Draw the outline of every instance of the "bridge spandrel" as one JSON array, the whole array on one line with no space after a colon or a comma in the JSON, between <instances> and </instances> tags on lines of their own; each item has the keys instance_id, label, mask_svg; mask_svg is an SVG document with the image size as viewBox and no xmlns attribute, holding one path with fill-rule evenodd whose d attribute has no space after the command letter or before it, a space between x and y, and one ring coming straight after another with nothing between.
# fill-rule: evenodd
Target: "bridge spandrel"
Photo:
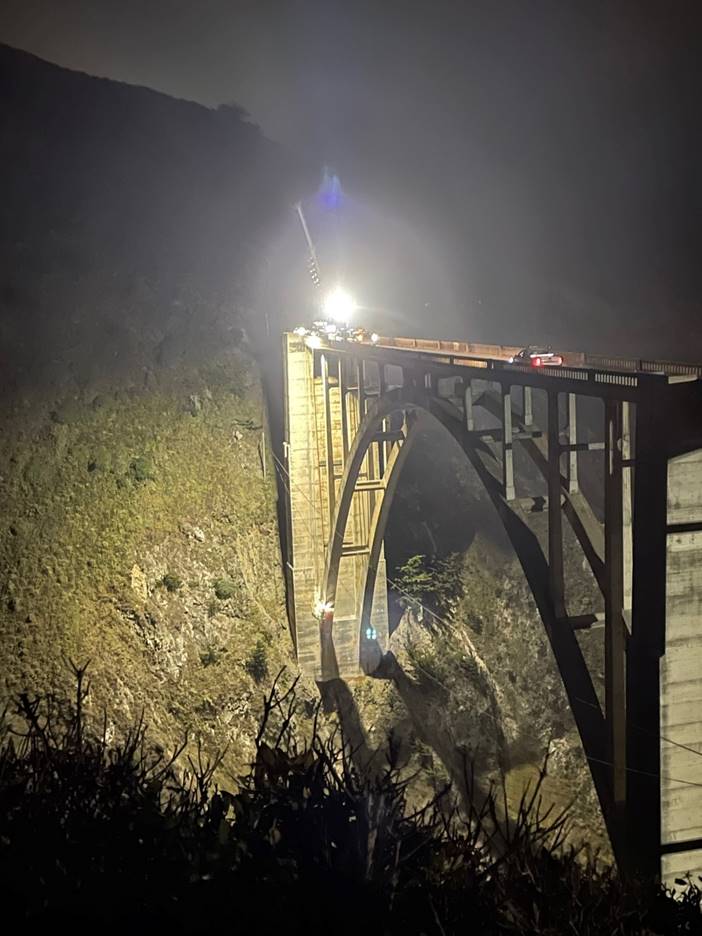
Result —
<instances>
[{"instance_id":1,"label":"bridge spandrel","mask_svg":"<svg viewBox=\"0 0 702 936\"><path fill-rule=\"evenodd\" d=\"M288 490L288 501L291 547L288 559L292 578L294 621L298 661L304 672L315 675L320 671L321 657L318 622L312 615L319 581L321 564L318 543L323 534L321 495L315 474L316 440L308 428L314 415L313 376L311 357L301 340L293 335L287 335L285 343L286 387L286 408L287 476L284 480Z\"/></svg>"},{"instance_id":2,"label":"bridge spandrel","mask_svg":"<svg viewBox=\"0 0 702 936\"><path fill-rule=\"evenodd\" d=\"M343 536L343 548L334 590L331 639L323 638L319 617L315 610L323 596L336 504L339 496L349 444L362 420L357 392L346 389L344 364L331 352L317 357L296 335L285 335L286 379L286 426L290 549L288 558L293 595L293 609L298 661L303 672L320 681L361 675L361 638L359 616L367 563L367 543L377 491L363 490L353 495ZM375 648L387 646L387 601L384 557L379 565L371 624ZM377 456L364 458L360 477L363 481L379 477Z\"/></svg>"},{"instance_id":3,"label":"bridge spandrel","mask_svg":"<svg viewBox=\"0 0 702 936\"><path fill-rule=\"evenodd\" d=\"M668 514L666 594L666 633L665 654L661 660L661 803L662 877L668 884L684 873L702 874L702 451L695 451L670 460L668 464Z\"/></svg>"}]
</instances>

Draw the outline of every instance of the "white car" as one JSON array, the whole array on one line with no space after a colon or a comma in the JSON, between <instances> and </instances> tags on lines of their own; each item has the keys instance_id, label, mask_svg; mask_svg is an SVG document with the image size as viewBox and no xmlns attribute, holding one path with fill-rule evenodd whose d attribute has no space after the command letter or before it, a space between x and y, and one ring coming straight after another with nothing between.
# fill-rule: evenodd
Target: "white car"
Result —
<instances>
[{"instance_id":1,"label":"white car","mask_svg":"<svg viewBox=\"0 0 702 936\"><path fill-rule=\"evenodd\" d=\"M530 346L521 350L515 355L509 358L509 363L520 364L528 364L535 368L544 367L560 366L564 363L562 355L556 353L549 347L542 348Z\"/></svg>"}]
</instances>

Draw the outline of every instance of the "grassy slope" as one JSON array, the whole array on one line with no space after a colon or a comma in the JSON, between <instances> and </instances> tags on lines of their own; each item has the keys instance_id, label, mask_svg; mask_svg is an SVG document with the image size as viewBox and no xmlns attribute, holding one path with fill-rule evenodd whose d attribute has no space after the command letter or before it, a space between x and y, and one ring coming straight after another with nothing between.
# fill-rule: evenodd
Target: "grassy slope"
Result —
<instances>
[{"instance_id":1,"label":"grassy slope","mask_svg":"<svg viewBox=\"0 0 702 936\"><path fill-rule=\"evenodd\" d=\"M106 707L110 718L124 728L143 710L158 742L171 746L184 730L203 733L211 750L229 745L228 766L239 770L248 754L260 693L249 670L256 643L261 641L270 673L291 662L275 518L275 490L270 464L264 480L261 457L263 397L245 355L231 351L215 364L189 372L163 373L156 388L72 401L27 423L19 409L2 435L1 463L3 518L0 552L2 579L0 666L3 693L65 685L71 679L64 658L91 662L93 711ZM219 579L225 582L232 597L216 598L214 585ZM162 578L173 575L170 592Z\"/></svg>"},{"instance_id":2,"label":"grassy slope","mask_svg":"<svg viewBox=\"0 0 702 936\"><path fill-rule=\"evenodd\" d=\"M90 663L90 707L97 715L104 706L114 727L130 725L143 709L157 742L172 747L186 732L203 734L209 752L229 744L226 767L237 772L248 757L262 684L292 657L284 609L272 470L263 478L259 442L264 411L260 379L247 344L252 275L261 261L268 227L287 207L301 182L301 168L234 108L212 111L150 91L67 71L0 45L0 76L6 93L0 119L3 215L0 225L0 651L0 692L62 690L71 680L67 659ZM224 580L229 597L217 599L213 585Z\"/></svg>"}]
</instances>

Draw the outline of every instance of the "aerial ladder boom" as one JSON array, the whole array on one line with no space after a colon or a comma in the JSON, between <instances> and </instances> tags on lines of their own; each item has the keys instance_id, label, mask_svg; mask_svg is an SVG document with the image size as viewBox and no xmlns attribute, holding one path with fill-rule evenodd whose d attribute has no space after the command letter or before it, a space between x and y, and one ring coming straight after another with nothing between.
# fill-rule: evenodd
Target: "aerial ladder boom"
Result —
<instances>
[{"instance_id":1,"label":"aerial ladder boom","mask_svg":"<svg viewBox=\"0 0 702 936\"><path fill-rule=\"evenodd\" d=\"M316 250L309 231L302 207L302 205L299 201L295 206L295 210L298 216L308 248L309 254L307 264L310 275L315 286L319 286L321 281L318 260Z\"/></svg>"}]
</instances>

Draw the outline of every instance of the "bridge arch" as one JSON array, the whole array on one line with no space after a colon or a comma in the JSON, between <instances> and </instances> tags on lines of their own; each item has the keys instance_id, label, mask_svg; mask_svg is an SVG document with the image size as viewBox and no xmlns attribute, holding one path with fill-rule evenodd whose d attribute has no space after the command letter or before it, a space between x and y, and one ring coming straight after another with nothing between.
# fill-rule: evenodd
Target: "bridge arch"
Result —
<instances>
[{"instance_id":1,"label":"bridge arch","mask_svg":"<svg viewBox=\"0 0 702 936\"><path fill-rule=\"evenodd\" d=\"M487 468L478 451L480 444L448 402L408 387L408 391L398 390L377 399L360 425L355 442L355 458L349 457L342 481L338 505L331 531L324 582L328 599L333 603L348 509L344 510L343 501L350 503L361 462L385 417L399 410L411 415L406 437L395 460L388 463L386 488L374 513L368 545L369 549L357 618L359 659L365 672L372 672L380 661L380 653L361 659L361 636L370 619L379 556L394 495L402 468L411 447L421 429L439 426L454 439L475 471L496 510L522 568L562 675L569 673L564 683L586 749L592 756L591 768L594 774L603 773L595 780L604 783L603 765L597 763L606 759L604 716L577 638L572 628L564 627L553 599L548 560L537 537L518 507L505 499L502 485Z\"/></svg>"},{"instance_id":2,"label":"bridge arch","mask_svg":"<svg viewBox=\"0 0 702 936\"><path fill-rule=\"evenodd\" d=\"M371 517L366 545L367 554L356 612L357 629L356 642L359 665L369 675L379 666L383 651L371 640L364 643L363 636L370 624L380 556L390 513L404 464L419 434L427 429L440 427L458 443L469 463L476 466L466 449L466 437L459 423L433 397L418 395L412 386L406 389L400 388L377 398L369 407L356 433L343 472L330 530L321 593L321 597L326 606L335 607L340 566L344 553L344 539L353 496L356 491L363 463L385 422L397 412L403 416L401 435L394 443L383 473L381 497L376 501ZM478 473L489 494L490 489L484 472ZM521 543L510 536L515 552L519 552ZM541 610L539 595L535 596Z\"/></svg>"},{"instance_id":3,"label":"bridge arch","mask_svg":"<svg viewBox=\"0 0 702 936\"><path fill-rule=\"evenodd\" d=\"M384 425L395 414L402 413L402 425L389 453L381 481L381 496L376 500L370 521L366 546L367 553L356 616L357 624L357 647L359 663L365 672L372 672L380 661L380 649L376 647L374 653L363 655L361 649L363 644L362 636L370 622L379 561L390 511L403 466L418 435L436 421L430 411L411 397L402 394L402 390L394 390L375 400L370 406L357 430L344 469L333 516L325 564L322 588L322 601L335 608L340 565L344 552L344 538L353 496L357 490L362 467L372 445L376 443Z\"/></svg>"},{"instance_id":4,"label":"bridge arch","mask_svg":"<svg viewBox=\"0 0 702 936\"><path fill-rule=\"evenodd\" d=\"M398 411L403 413L403 437L394 446L383 476L383 490L372 514L367 545L368 551L356 615L356 644L360 669L370 676L381 663L383 652L376 642L363 637L371 619L379 560L388 519L401 472L411 448L422 430L439 427L454 439L476 473L498 514L526 578L564 683L603 810L607 813L609 802L610 778L608 774L605 718L577 638L572 628L564 626L552 595L548 560L537 537L518 507L505 498L503 486L487 468L479 453L480 443L468 429L460 413L449 402L419 391L411 385L375 398L358 428L343 473L326 555L323 590L325 600L334 606L346 526L350 506L364 459L387 418Z\"/></svg>"},{"instance_id":5,"label":"bridge arch","mask_svg":"<svg viewBox=\"0 0 702 936\"><path fill-rule=\"evenodd\" d=\"M439 426L456 441L476 473L496 509L526 578L562 676L600 799L604 808L608 787L605 718L578 641L572 628L564 627L551 593L549 564L537 537L517 506L506 500L502 485L486 467L478 451L480 444L450 403L420 391L411 385L378 397L370 406L359 426L345 466L331 529L326 558L323 591L326 601L334 604L345 531L350 505L364 459L386 419L396 412L403 412L403 437L395 446L383 477L383 493L373 512L368 541L368 559L365 565L356 622L358 659L362 670L370 675L383 659L381 649L371 641L363 641L362 636L370 618L374 595L379 556L392 503L403 465L419 433L424 429Z\"/></svg>"}]
</instances>

